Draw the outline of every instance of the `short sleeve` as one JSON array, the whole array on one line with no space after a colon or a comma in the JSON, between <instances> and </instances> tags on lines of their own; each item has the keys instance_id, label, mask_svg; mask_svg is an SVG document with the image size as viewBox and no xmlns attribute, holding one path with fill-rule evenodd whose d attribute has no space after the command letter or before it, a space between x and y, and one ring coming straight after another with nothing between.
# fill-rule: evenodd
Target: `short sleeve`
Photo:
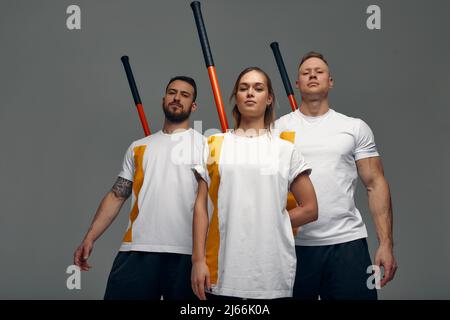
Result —
<instances>
[{"instance_id":1,"label":"short sleeve","mask_svg":"<svg viewBox=\"0 0 450 320\"><path fill-rule=\"evenodd\" d=\"M293 145L293 149L292 153L291 158L289 173L289 187L293 181L294 181L296 177L303 173L310 174L312 170L311 168L306 162L303 156L299 150L296 145Z\"/></svg>"},{"instance_id":2,"label":"short sleeve","mask_svg":"<svg viewBox=\"0 0 450 320\"><path fill-rule=\"evenodd\" d=\"M133 181L134 173L134 163L133 148L133 144L131 144L127 150L124 157L122 165L122 169L118 175L119 176L127 180L132 181Z\"/></svg>"},{"instance_id":3,"label":"short sleeve","mask_svg":"<svg viewBox=\"0 0 450 320\"><path fill-rule=\"evenodd\" d=\"M201 178L207 182L209 188L210 183L210 179L209 177L207 165L209 156L209 148L208 144L205 138L205 142L203 144L202 153L203 153L201 157L195 157L200 160L196 162L198 163L194 163L191 168L193 172L198 174Z\"/></svg>"},{"instance_id":4,"label":"short sleeve","mask_svg":"<svg viewBox=\"0 0 450 320\"><path fill-rule=\"evenodd\" d=\"M356 140L356 144L354 152L355 161L366 158L379 156L376 146L374 136L369 126L362 120L358 119L359 125L357 128Z\"/></svg>"}]
</instances>

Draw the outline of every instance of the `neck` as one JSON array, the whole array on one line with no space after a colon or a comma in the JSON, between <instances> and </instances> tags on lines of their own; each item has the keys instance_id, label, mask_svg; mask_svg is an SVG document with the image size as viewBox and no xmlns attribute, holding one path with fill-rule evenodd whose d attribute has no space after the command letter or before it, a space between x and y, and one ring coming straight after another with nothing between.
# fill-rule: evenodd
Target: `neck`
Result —
<instances>
[{"instance_id":1,"label":"neck","mask_svg":"<svg viewBox=\"0 0 450 320\"><path fill-rule=\"evenodd\" d=\"M186 130L190 128L189 121L187 118L185 121L178 123L170 122L169 120L165 119L162 131L167 134L172 134L174 131L179 130Z\"/></svg>"},{"instance_id":2,"label":"neck","mask_svg":"<svg viewBox=\"0 0 450 320\"><path fill-rule=\"evenodd\" d=\"M312 99L308 99L308 97L302 97L302 101L300 106L300 110L304 115L311 116L320 116L328 112L329 108L329 102L328 97Z\"/></svg>"},{"instance_id":3,"label":"neck","mask_svg":"<svg viewBox=\"0 0 450 320\"><path fill-rule=\"evenodd\" d=\"M264 117L260 118L241 118L241 121L239 126L238 129L246 135L251 136L259 135L266 131L265 129L264 122Z\"/></svg>"}]
</instances>

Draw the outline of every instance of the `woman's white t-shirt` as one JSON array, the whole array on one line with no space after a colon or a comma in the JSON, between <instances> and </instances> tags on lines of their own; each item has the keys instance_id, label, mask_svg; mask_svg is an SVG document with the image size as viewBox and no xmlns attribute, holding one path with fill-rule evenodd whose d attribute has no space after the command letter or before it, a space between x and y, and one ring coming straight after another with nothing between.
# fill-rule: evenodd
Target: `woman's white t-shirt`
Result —
<instances>
[{"instance_id":1,"label":"woman's white t-shirt","mask_svg":"<svg viewBox=\"0 0 450 320\"><path fill-rule=\"evenodd\" d=\"M206 246L207 263L210 271L213 294L246 298L269 299L292 296L296 267L295 243L289 216L285 206L290 185L297 176L306 171L309 175L310 168L305 162L303 157L294 144L280 138L275 134L267 133L253 138L237 135L231 132L226 133L210 136L204 149L203 164L193 168L208 183L211 206L209 211L211 218Z\"/></svg>"}]
</instances>

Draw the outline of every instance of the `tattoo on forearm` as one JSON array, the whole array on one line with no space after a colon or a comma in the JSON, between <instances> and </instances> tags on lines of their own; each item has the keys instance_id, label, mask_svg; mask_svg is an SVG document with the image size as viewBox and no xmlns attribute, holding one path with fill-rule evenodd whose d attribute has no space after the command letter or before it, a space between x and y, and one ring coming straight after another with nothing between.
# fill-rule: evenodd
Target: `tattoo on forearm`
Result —
<instances>
[{"instance_id":1,"label":"tattoo on forearm","mask_svg":"<svg viewBox=\"0 0 450 320\"><path fill-rule=\"evenodd\" d=\"M114 194L116 197L121 198L127 199L131 194L132 190L132 181L130 181L121 177L118 177L116 181L111 190Z\"/></svg>"}]
</instances>

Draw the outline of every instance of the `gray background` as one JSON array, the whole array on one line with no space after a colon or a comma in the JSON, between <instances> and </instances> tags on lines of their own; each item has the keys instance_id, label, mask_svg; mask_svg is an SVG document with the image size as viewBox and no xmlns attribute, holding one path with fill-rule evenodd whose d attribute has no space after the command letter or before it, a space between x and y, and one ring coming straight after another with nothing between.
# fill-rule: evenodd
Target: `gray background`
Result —
<instances>
[{"instance_id":1,"label":"gray background","mask_svg":"<svg viewBox=\"0 0 450 320\"><path fill-rule=\"evenodd\" d=\"M97 242L90 261L94 268L82 275L81 290L68 290L66 269L72 262L72 256L88 227L100 200L116 180L124 153L130 142L143 136L120 59L125 54L129 55L152 132L161 129L163 115L160 105L166 83L172 75L187 74L195 78L199 85L198 110L191 119L203 121L203 129L220 128L189 1L79 1L43 1L1 0L0 5L0 142L1 146L0 223L0 299L101 299L111 265L126 228L130 203L126 203L117 220ZM395 251L399 266L396 279L378 293L382 299L450 299L448 268L450 261L450 245L447 234L450 220L449 203L443 195L449 194L449 109L446 94L450 84L450 47L448 39L450 3L446 1L268 1L209 0L201 3L224 100L228 97L237 75L245 66L257 65L267 71L274 82L279 104L276 111L279 116L291 111L268 43L275 40L279 42L291 80L295 79L299 58L311 49L323 52L329 61L335 82L331 98L333 108L347 115L363 118L373 129L392 191L395 219ZM369 228L369 244L373 257L377 244L364 189L358 186L357 203ZM66 28L66 9L71 3L81 6L82 29L70 31ZM381 6L382 29L371 31L366 28L366 9L371 3Z\"/></svg>"}]
</instances>

